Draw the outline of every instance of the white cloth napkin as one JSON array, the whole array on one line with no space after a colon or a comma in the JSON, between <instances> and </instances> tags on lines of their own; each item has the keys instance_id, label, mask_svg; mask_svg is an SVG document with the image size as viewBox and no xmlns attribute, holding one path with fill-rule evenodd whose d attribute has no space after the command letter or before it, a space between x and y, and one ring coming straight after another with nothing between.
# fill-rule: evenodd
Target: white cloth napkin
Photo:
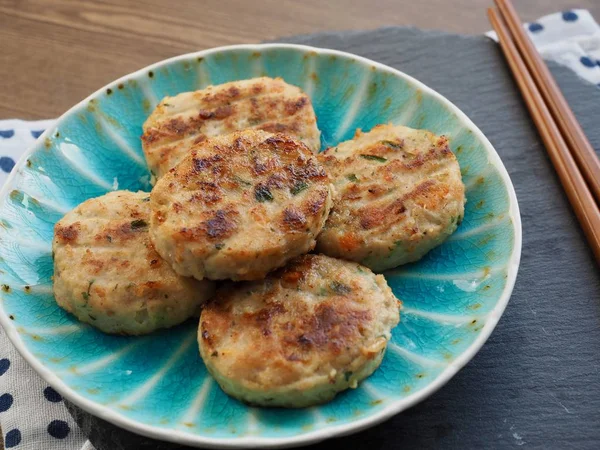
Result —
<instances>
[{"instance_id":1,"label":"white cloth napkin","mask_svg":"<svg viewBox=\"0 0 600 450\"><path fill-rule=\"evenodd\" d=\"M0 422L6 447L21 450L95 450L68 414L60 396L35 373L20 356L0 328ZM570 68L584 79L600 86L600 28L587 10L572 10L545 16L536 21L524 25L544 59L555 61ZM4 184L8 174L22 154L46 128L54 124L53 120L29 122L18 120L0 120L0 187ZM488 37L496 39L495 33L489 32Z\"/></svg>"},{"instance_id":2,"label":"white cloth napkin","mask_svg":"<svg viewBox=\"0 0 600 450\"><path fill-rule=\"evenodd\" d=\"M0 421L6 449L31 450L95 450L73 420L63 403L60 395L38 376L19 354L9 340L1 327L0 330ZM25 150L31 146L42 132L53 124L54 120L31 121L11 120L0 121L0 187L4 184L8 174Z\"/></svg>"},{"instance_id":3,"label":"white cloth napkin","mask_svg":"<svg viewBox=\"0 0 600 450\"><path fill-rule=\"evenodd\" d=\"M544 59L554 61L571 69L585 80L600 86L600 27L588 10L576 9L547 15L533 22L523 24L536 47ZM497 41L496 32L490 31L485 35Z\"/></svg>"}]
</instances>

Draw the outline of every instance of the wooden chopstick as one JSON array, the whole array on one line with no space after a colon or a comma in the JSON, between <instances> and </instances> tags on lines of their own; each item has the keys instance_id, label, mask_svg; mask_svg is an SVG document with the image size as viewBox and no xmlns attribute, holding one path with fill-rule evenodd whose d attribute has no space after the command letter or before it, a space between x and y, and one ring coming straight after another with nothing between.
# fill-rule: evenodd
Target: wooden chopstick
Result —
<instances>
[{"instance_id":1,"label":"wooden chopstick","mask_svg":"<svg viewBox=\"0 0 600 450\"><path fill-rule=\"evenodd\" d=\"M529 37L523 29L520 18L510 0L494 0L508 27L521 54L534 80L570 149L598 204L600 205L600 161L557 84Z\"/></svg>"},{"instance_id":2,"label":"wooden chopstick","mask_svg":"<svg viewBox=\"0 0 600 450\"><path fill-rule=\"evenodd\" d=\"M563 187L599 264L600 264L600 211L575 161L569 151L567 145L542 98L517 49L512 41L510 33L496 11L491 8L487 10L489 19L498 36L501 47L531 115L534 121Z\"/></svg>"}]
</instances>

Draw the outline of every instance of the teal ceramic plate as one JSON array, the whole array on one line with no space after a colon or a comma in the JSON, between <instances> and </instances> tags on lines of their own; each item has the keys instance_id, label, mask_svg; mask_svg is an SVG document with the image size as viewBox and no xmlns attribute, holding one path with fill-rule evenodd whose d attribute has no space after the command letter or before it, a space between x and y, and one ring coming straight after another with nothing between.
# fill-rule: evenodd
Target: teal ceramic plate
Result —
<instances>
[{"instance_id":1,"label":"teal ceramic plate","mask_svg":"<svg viewBox=\"0 0 600 450\"><path fill-rule=\"evenodd\" d=\"M68 399L93 414L139 434L188 445L215 447L258 447L298 445L356 431L375 424L419 402L446 383L478 351L493 330L507 304L515 281L521 251L521 226L517 201L510 179L495 150L473 123L445 98L409 76L378 63L346 53L301 46L276 44L224 47L169 59L127 76L98 91L65 113L53 128L47 130L19 162L0 195L0 321L15 346L42 377ZM278 76L302 88L311 96L322 133L322 148L350 138L357 127L367 131L380 122L402 124L446 135L460 163L468 197L464 222L449 240L418 263L387 272L385 277L404 305L400 324L396 329L380 370L354 390L342 394L329 404L304 410L275 410L250 408L226 396L208 375L197 351L195 322L141 338L108 336L80 323L57 307L53 299L51 242L54 223L80 202L115 189L150 190L149 178L140 143L143 122L162 97L207 86L261 75Z\"/></svg>"}]
</instances>

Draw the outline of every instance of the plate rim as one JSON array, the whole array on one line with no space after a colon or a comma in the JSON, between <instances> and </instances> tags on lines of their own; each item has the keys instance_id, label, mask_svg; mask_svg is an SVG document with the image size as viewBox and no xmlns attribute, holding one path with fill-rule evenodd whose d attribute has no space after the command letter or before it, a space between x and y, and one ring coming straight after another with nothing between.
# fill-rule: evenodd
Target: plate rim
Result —
<instances>
[{"instance_id":1,"label":"plate rim","mask_svg":"<svg viewBox=\"0 0 600 450\"><path fill-rule=\"evenodd\" d=\"M415 78L399 70L353 53L305 45L281 43L242 44L217 47L175 56L144 67L109 83L97 90L62 114L21 156L0 191L0 201L6 197L18 173L28 158L54 131L67 117L86 107L89 101L99 96L109 88L131 79L139 79L149 71L183 60L207 56L214 53L243 50L258 51L269 49L288 49L353 59L363 64L400 77L433 98L453 112L460 121L483 145L488 155L488 162L494 166L506 187L509 199L509 215L514 231L514 241L511 255L507 263L507 275L506 284L494 308L488 313L486 322L478 336L465 351L450 363L433 382L415 393L391 403L376 413L350 423L335 425L294 436L269 438L257 436L218 438L173 429L154 427L126 417L106 406L82 396L72 389L39 361L25 345L14 324L8 317L4 309L4 304L0 301L0 323L11 342L26 361L43 379L69 401L91 414L131 432L158 440L206 448L284 448L319 442L329 438L342 436L357 432L376 425L424 400L442 387L475 356L494 330L508 303L514 288L520 263L522 244L522 227L519 206L514 187L506 169L494 147L483 133L466 114L444 96Z\"/></svg>"}]
</instances>

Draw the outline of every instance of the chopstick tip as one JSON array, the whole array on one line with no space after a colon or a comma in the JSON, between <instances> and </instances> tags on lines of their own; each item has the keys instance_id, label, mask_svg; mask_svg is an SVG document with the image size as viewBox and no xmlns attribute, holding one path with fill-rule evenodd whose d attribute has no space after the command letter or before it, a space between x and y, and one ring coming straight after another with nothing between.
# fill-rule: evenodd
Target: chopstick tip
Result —
<instances>
[{"instance_id":1,"label":"chopstick tip","mask_svg":"<svg viewBox=\"0 0 600 450\"><path fill-rule=\"evenodd\" d=\"M490 22L493 28L496 28L496 24L498 19L498 14L495 8L491 7L490 7L488 8L487 9L487 14Z\"/></svg>"}]
</instances>

